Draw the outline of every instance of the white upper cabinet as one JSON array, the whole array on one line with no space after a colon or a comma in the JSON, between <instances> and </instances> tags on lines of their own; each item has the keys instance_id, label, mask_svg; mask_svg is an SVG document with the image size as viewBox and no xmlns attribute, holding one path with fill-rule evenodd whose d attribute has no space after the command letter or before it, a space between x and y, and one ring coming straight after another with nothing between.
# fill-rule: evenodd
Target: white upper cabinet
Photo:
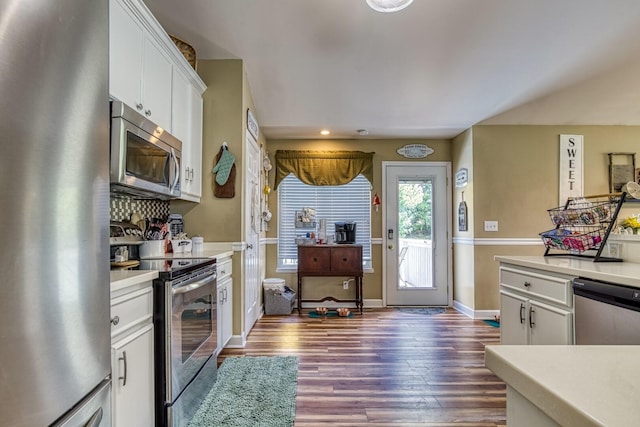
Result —
<instances>
[{"instance_id":1,"label":"white upper cabinet","mask_svg":"<svg viewBox=\"0 0 640 427\"><path fill-rule=\"evenodd\" d=\"M202 180L202 98L200 90L191 84L185 76L178 70L174 68L173 79L172 118L173 135L183 142L182 155L181 188L181 199L199 202L201 197Z\"/></svg>"},{"instance_id":2,"label":"white upper cabinet","mask_svg":"<svg viewBox=\"0 0 640 427\"><path fill-rule=\"evenodd\" d=\"M110 81L110 95L135 109L182 141L181 199L199 202L201 197L202 183L202 128L203 118L202 95L207 88L164 30L141 0L110 0L110 57L109 61Z\"/></svg>"},{"instance_id":3,"label":"white upper cabinet","mask_svg":"<svg viewBox=\"0 0 640 427\"><path fill-rule=\"evenodd\" d=\"M135 15L128 4L117 1L110 1L110 95L136 109L158 125L170 131L171 121L171 89L172 63L170 59Z\"/></svg>"}]
</instances>

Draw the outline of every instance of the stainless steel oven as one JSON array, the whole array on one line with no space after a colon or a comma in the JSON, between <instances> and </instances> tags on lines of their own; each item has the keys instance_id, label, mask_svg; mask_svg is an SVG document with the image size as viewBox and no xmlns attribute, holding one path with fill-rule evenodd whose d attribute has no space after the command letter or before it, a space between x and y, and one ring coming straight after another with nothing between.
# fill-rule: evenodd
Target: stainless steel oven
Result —
<instances>
[{"instance_id":1,"label":"stainless steel oven","mask_svg":"<svg viewBox=\"0 0 640 427\"><path fill-rule=\"evenodd\" d=\"M160 271L160 277L154 281L154 318L156 354L156 426L185 427L216 380L217 314L216 268L215 259L163 259L161 260L141 260L141 269L156 269Z\"/></svg>"}]
</instances>

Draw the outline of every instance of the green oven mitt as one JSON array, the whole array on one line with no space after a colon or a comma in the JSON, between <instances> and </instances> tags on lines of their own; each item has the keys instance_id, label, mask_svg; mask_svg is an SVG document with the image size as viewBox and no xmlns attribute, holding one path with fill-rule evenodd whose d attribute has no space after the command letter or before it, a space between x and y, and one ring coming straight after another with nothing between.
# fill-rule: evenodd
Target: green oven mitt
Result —
<instances>
[{"instance_id":1,"label":"green oven mitt","mask_svg":"<svg viewBox=\"0 0 640 427\"><path fill-rule=\"evenodd\" d=\"M223 152L218 162L212 170L212 173L216 174L216 183L220 185L224 185L227 181L233 165L235 158L230 152L226 146L222 146Z\"/></svg>"}]
</instances>

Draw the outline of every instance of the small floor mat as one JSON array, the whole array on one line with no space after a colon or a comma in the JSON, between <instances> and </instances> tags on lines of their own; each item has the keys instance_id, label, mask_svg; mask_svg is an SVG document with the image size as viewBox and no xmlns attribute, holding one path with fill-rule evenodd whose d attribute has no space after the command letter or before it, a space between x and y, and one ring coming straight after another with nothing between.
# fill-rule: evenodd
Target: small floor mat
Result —
<instances>
[{"instance_id":1,"label":"small floor mat","mask_svg":"<svg viewBox=\"0 0 640 427\"><path fill-rule=\"evenodd\" d=\"M333 317L342 317L338 315L337 311L333 311L329 310L325 315L318 314L317 312L313 311L309 312L309 317L312 318ZM344 317L353 317L355 312L351 311L348 316L341 316Z\"/></svg>"},{"instance_id":2,"label":"small floor mat","mask_svg":"<svg viewBox=\"0 0 640 427\"><path fill-rule=\"evenodd\" d=\"M499 328L500 327L500 323L494 320L484 320L484 322L493 327Z\"/></svg>"},{"instance_id":3,"label":"small floor mat","mask_svg":"<svg viewBox=\"0 0 640 427\"><path fill-rule=\"evenodd\" d=\"M443 307L395 307L395 310L410 313L428 315L440 314L445 313L446 309Z\"/></svg>"}]
</instances>

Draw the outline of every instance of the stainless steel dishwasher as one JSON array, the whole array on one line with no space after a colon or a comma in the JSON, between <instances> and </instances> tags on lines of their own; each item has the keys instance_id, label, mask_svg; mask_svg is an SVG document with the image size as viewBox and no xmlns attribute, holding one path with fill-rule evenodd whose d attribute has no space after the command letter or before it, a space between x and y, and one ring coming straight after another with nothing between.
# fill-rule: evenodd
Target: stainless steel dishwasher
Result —
<instances>
[{"instance_id":1,"label":"stainless steel dishwasher","mask_svg":"<svg viewBox=\"0 0 640 427\"><path fill-rule=\"evenodd\" d=\"M640 288L636 288L612 283L580 278L575 278L573 282L575 313L575 344L608 345L640 345Z\"/></svg>"}]
</instances>

